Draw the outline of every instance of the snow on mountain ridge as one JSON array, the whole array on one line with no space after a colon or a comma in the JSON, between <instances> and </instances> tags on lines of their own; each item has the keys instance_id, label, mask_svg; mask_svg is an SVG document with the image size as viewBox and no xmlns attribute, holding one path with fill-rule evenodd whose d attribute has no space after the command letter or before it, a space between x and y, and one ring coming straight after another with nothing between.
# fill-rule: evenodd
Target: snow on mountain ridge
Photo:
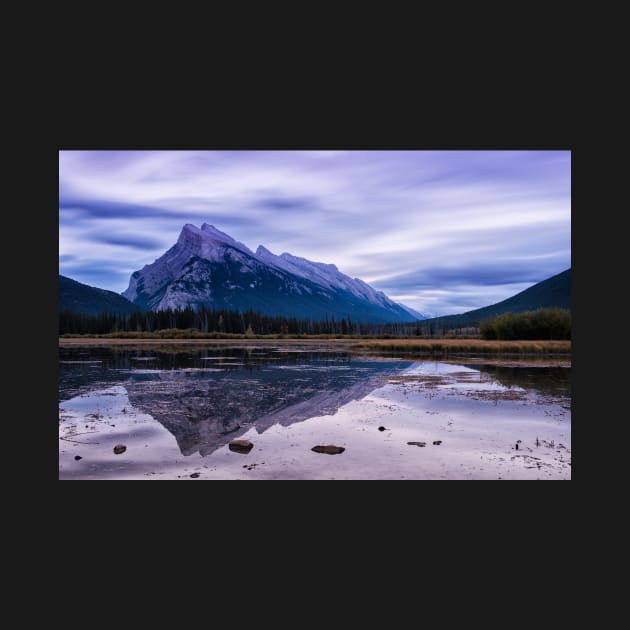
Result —
<instances>
[{"instance_id":1,"label":"snow on mountain ridge","mask_svg":"<svg viewBox=\"0 0 630 630\"><path fill-rule=\"evenodd\" d=\"M336 265L319 262L311 261L302 257L298 257L291 254L285 251L280 257L299 266L299 265L303 265L316 267L326 271L335 272L339 271Z\"/></svg>"},{"instance_id":2,"label":"snow on mountain ridge","mask_svg":"<svg viewBox=\"0 0 630 630\"><path fill-rule=\"evenodd\" d=\"M328 288L339 288L348 292L355 296L368 301L373 304L386 308L390 308L397 305L386 296L382 291L378 291L363 281L357 278L352 278L340 272L337 265L311 261L285 252L279 256L275 255L260 244L256 252L261 259L280 268L307 279L321 286Z\"/></svg>"},{"instance_id":3,"label":"snow on mountain ridge","mask_svg":"<svg viewBox=\"0 0 630 630\"><path fill-rule=\"evenodd\" d=\"M204 223L201 229L192 224L184 224L176 243L165 254L132 275L128 289L121 294L131 301L135 301L139 296L140 292L153 296L179 277L184 267L192 257L197 257L213 262L222 262L225 258L227 250L230 250L230 258L240 263L244 269L251 270L251 258L255 258L254 254L243 244L208 224ZM172 305L175 301L171 300L164 304L164 309ZM140 279L142 279L142 287L137 286ZM247 255L242 256L240 252Z\"/></svg>"},{"instance_id":4,"label":"snow on mountain ridge","mask_svg":"<svg viewBox=\"0 0 630 630\"><path fill-rule=\"evenodd\" d=\"M259 244L255 253L242 243L210 224L203 223L200 229L192 224L184 224L176 243L164 255L132 274L128 289L121 294L131 301L153 308L172 308L192 302L199 303L212 299L216 280L210 277L207 266L197 265L194 259L200 259L212 263L231 266L231 273L256 275L270 273L280 281L288 292L300 295L313 295L313 284L321 288L318 299L333 300L335 295L351 294L352 298L386 311L399 318L402 312L413 313L363 281L343 274L336 265L311 261L285 252L279 256ZM222 286L231 288L230 280L225 279ZM233 289L243 290L236 282ZM312 284L303 284L298 279L306 280ZM256 281L250 287L255 287Z\"/></svg>"},{"instance_id":5,"label":"snow on mountain ridge","mask_svg":"<svg viewBox=\"0 0 630 630\"><path fill-rule=\"evenodd\" d=\"M205 223L203 223L201 227L201 231L204 235L208 235L218 241L227 243L250 254L254 254L247 246L231 237L231 236L219 230L215 226Z\"/></svg>"}]
</instances>

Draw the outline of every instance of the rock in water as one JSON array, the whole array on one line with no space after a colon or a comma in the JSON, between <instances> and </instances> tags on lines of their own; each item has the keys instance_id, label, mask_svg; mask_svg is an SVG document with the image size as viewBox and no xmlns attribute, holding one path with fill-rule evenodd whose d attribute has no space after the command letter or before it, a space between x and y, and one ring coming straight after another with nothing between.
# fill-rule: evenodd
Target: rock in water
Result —
<instances>
[{"instance_id":1,"label":"rock in water","mask_svg":"<svg viewBox=\"0 0 630 630\"><path fill-rule=\"evenodd\" d=\"M254 445L251 441L246 440L234 439L229 444L229 449L232 451L243 454L246 454L250 452Z\"/></svg>"},{"instance_id":2,"label":"rock in water","mask_svg":"<svg viewBox=\"0 0 630 630\"><path fill-rule=\"evenodd\" d=\"M379 426L378 428L379 432L380 430L381 432L386 430L387 429L383 426Z\"/></svg>"},{"instance_id":3,"label":"rock in water","mask_svg":"<svg viewBox=\"0 0 630 630\"><path fill-rule=\"evenodd\" d=\"M125 445L119 444L115 446L114 445L113 451L116 455L121 454L125 452L127 448Z\"/></svg>"},{"instance_id":4,"label":"rock in water","mask_svg":"<svg viewBox=\"0 0 630 630\"><path fill-rule=\"evenodd\" d=\"M333 445L316 445L311 450L317 453L332 454L340 454L344 452L346 448L342 447Z\"/></svg>"},{"instance_id":5,"label":"rock in water","mask_svg":"<svg viewBox=\"0 0 630 630\"><path fill-rule=\"evenodd\" d=\"M74 460L77 461L81 460L82 458L82 456L76 455L75 457L74 455Z\"/></svg>"},{"instance_id":6,"label":"rock in water","mask_svg":"<svg viewBox=\"0 0 630 630\"><path fill-rule=\"evenodd\" d=\"M442 440L435 440L437 441L433 441L433 445L440 445L442 442Z\"/></svg>"},{"instance_id":7,"label":"rock in water","mask_svg":"<svg viewBox=\"0 0 630 630\"><path fill-rule=\"evenodd\" d=\"M409 445L415 445L419 447L424 447L426 446L426 442L413 441L406 443Z\"/></svg>"},{"instance_id":8,"label":"rock in water","mask_svg":"<svg viewBox=\"0 0 630 630\"><path fill-rule=\"evenodd\" d=\"M198 478L200 475L200 473L196 472L195 472L190 475L191 478Z\"/></svg>"}]
</instances>

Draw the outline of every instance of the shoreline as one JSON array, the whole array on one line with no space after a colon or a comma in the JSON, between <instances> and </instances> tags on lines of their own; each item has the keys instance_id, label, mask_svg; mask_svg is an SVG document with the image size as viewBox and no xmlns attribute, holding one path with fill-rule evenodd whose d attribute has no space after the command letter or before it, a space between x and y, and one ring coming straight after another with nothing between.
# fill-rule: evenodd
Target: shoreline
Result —
<instances>
[{"instance_id":1,"label":"shoreline","mask_svg":"<svg viewBox=\"0 0 630 630\"><path fill-rule=\"evenodd\" d=\"M472 343L463 343L457 340L403 340L393 344L390 340L323 339L133 339L87 337L83 338L59 338L58 348L62 349L83 348L118 348L132 350L152 347L165 352L184 351L191 349L230 347L253 348L264 346L277 346L309 348L315 351L324 346L335 347L341 352L350 352L356 356L397 358L405 360L482 361L487 364L521 366L525 364L570 367L572 361L571 342L538 341L530 342L511 342L476 340Z\"/></svg>"},{"instance_id":2,"label":"shoreline","mask_svg":"<svg viewBox=\"0 0 630 630\"><path fill-rule=\"evenodd\" d=\"M264 344L281 345L333 345L346 346L363 351L376 350L390 352L404 352L423 351L432 353L451 352L480 352L508 354L562 355L571 356L571 341L549 340L497 340L437 338L427 339L419 339L403 338L399 339L321 338L288 338L280 339L258 338L217 339L209 338L149 338L58 337L59 347L110 345L256 345Z\"/></svg>"},{"instance_id":3,"label":"shoreline","mask_svg":"<svg viewBox=\"0 0 630 630\"><path fill-rule=\"evenodd\" d=\"M253 338L231 339L206 339L194 338L188 339L154 338L150 339L136 338L104 338L96 337L74 338L65 338L59 337L59 346L104 345L214 345L267 344L316 344L320 345L330 343L351 345L357 340L339 339L259 339Z\"/></svg>"}]
</instances>

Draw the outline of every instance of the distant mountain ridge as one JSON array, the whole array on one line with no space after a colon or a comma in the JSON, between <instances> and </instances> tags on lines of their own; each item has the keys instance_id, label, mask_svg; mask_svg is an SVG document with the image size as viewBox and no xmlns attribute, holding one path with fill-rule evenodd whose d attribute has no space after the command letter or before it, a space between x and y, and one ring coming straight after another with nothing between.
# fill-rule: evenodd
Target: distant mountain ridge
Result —
<instances>
[{"instance_id":1,"label":"distant mountain ridge","mask_svg":"<svg viewBox=\"0 0 630 630\"><path fill-rule=\"evenodd\" d=\"M67 311L89 315L96 315L102 313L118 313L125 314L140 311L140 308L119 294L111 291L90 286L64 276L59 275L58 293L59 311Z\"/></svg>"},{"instance_id":2,"label":"distant mountain ridge","mask_svg":"<svg viewBox=\"0 0 630 630\"><path fill-rule=\"evenodd\" d=\"M184 226L175 244L160 258L132 274L128 288L121 294L143 309L158 310L204 306L215 309L246 310L250 309L264 314L320 320L332 317L374 323L415 321L421 314L393 301L358 278L352 278L340 272L335 265L309 261L287 253L277 256L261 245L256 252L211 225L205 223L199 228L189 223Z\"/></svg>"},{"instance_id":3,"label":"distant mountain ridge","mask_svg":"<svg viewBox=\"0 0 630 630\"><path fill-rule=\"evenodd\" d=\"M489 306L469 311L461 314L438 317L425 320L423 323L435 323L441 326L478 326L481 321L508 312L521 312L535 310L539 308L558 308L571 309L571 268L538 283L507 299Z\"/></svg>"}]
</instances>

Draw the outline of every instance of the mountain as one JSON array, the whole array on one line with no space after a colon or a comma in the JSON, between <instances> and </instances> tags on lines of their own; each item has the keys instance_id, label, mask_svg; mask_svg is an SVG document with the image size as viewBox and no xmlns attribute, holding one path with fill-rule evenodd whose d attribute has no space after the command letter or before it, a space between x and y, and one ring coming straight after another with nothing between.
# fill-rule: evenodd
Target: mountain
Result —
<instances>
[{"instance_id":1,"label":"mountain","mask_svg":"<svg viewBox=\"0 0 630 630\"><path fill-rule=\"evenodd\" d=\"M129 313L141 310L139 307L117 293L83 284L59 274L58 294L59 300L59 311L68 311L90 315L102 313Z\"/></svg>"},{"instance_id":2,"label":"mountain","mask_svg":"<svg viewBox=\"0 0 630 630\"><path fill-rule=\"evenodd\" d=\"M536 284L513 296L495 304L466 312L462 314L439 317L426 320L424 323L433 322L438 325L447 327L460 326L478 326L481 321L508 312L519 312L535 310L539 308L550 308L557 307L571 310L571 268Z\"/></svg>"},{"instance_id":3,"label":"mountain","mask_svg":"<svg viewBox=\"0 0 630 630\"><path fill-rule=\"evenodd\" d=\"M188 223L184 226L176 243L160 258L132 274L128 289L121 294L143 309L160 310L171 308L183 308L187 306L259 311L265 314L321 320L332 316L336 318L349 317L358 322L393 322L414 321L418 317L407 308L390 300L383 292L377 291L358 278L353 279L339 271L335 265L314 262L285 253L278 257L261 245L256 252L211 225L205 223L199 228Z\"/></svg>"},{"instance_id":4,"label":"mountain","mask_svg":"<svg viewBox=\"0 0 630 630\"><path fill-rule=\"evenodd\" d=\"M414 321L419 320L424 320L429 318L432 316L428 313L422 313L405 305L401 304L399 305L403 308L413 317Z\"/></svg>"}]
</instances>

